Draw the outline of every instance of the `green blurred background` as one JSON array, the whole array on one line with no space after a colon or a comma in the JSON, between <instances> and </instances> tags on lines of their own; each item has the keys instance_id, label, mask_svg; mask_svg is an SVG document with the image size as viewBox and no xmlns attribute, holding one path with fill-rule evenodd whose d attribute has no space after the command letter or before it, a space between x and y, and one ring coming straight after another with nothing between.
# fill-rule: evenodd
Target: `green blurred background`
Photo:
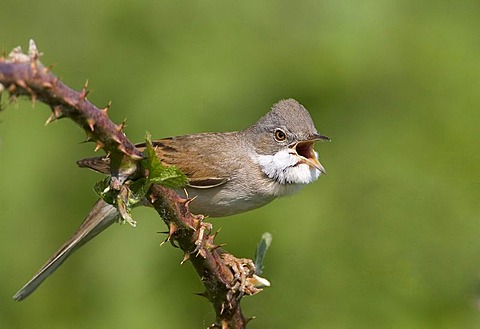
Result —
<instances>
[{"instance_id":1,"label":"green blurred background","mask_svg":"<svg viewBox=\"0 0 480 329\"><path fill-rule=\"evenodd\" d=\"M212 221L221 231L218 240L237 256L251 257L263 231L272 232L274 240L266 259L264 275L272 282L272 287L243 301L245 316L257 316L248 328L479 328L480 316L475 304L480 278L480 182L478 137L480 130L480 6L477 1L449 2L389 1L153 1L17 1L3 2L0 13L0 46L7 51L34 38L46 64L56 64L54 72L73 88L80 89L88 77L92 91L88 99L100 107L112 101L111 117L116 123L128 118L127 136L133 141L141 141L149 130L155 138L196 132L238 130L252 124L280 99L294 97L309 109L320 132L332 137L333 143L319 143L316 148L329 174L296 195L249 213ZM10 298L78 226L96 199L91 187L102 176L76 167L75 160L93 155L92 144L80 144L85 134L67 119L44 127L49 111L46 106L24 100L0 113L0 328L202 328L213 322L214 314L208 302L193 294L204 290L190 263L180 266L181 252L167 245L159 247L165 225L151 209L138 209L134 214L139 223L137 228L115 225L73 256L27 300L18 304Z\"/></svg>"}]
</instances>

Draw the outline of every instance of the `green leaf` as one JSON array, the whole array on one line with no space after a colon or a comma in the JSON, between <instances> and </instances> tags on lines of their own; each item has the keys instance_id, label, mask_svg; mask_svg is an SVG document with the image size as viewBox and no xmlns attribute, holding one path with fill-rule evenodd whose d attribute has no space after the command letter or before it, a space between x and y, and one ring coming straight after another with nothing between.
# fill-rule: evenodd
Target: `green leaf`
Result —
<instances>
[{"instance_id":1,"label":"green leaf","mask_svg":"<svg viewBox=\"0 0 480 329\"><path fill-rule=\"evenodd\" d=\"M269 232L265 232L262 236L261 240L257 247L255 258L255 265L256 273L257 275L261 275L263 268L263 264L264 258L268 249L270 246L272 240L272 236Z\"/></svg>"},{"instance_id":2,"label":"green leaf","mask_svg":"<svg viewBox=\"0 0 480 329\"><path fill-rule=\"evenodd\" d=\"M131 201L131 203L136 203L141 201L145 196L148 190L149 186L147 183L147 179L146 178L142 178L131 182L130 186L129 184L130 192L129 198Z\"/></svg>"},{"instance_id":3,"label":"green leaf","mask_svg":"<svg viewBox=\"0 0 480 329\"><path fill-rule=\"evenodd\" d=\"M149 183L156 183L164 186L170 188L179 188L185 186L188 182L188 178L177 167L173 166L164 166L161 162L156 155L154 148L151 141L151 137L149 133L147 133L146 138L146 148L144 152L145 158L143 164L144 168L149 171L148 179Z\"/></svg>"},{"instance_id":4,"label":"green leaf","mask_svg":"<svg viewBox=\"0 0 480 329\"><path fill-rule=\"evenodd\" d=\"M115 204L115 197L112 193L110 187L110 177L108 177L98 182L94 185L94 190L100 198L104 200L107 203L113 205Z\"/></svg>"},{"instance_id":5,"label":"green leaf","mask_svg":"<svg viewBox=\"0 0 480 329\"><path fill-rule=\"evenodd\" d=\"M174 166L164 166L158 158L152 144L150 134L146 134L146 148L144 152L145 158L142 163L143 167L148 173L148 177L137 179L133 181L128 181L120 192L111 190L110 185L111 178L109 177L96 183L94 187L95 192L106 202L117 207L120 213L122 219L127 221L134 227L136 223L131 216L131 210L136 206L140 205L149 189L151 184L156 183L171 188L179 188L184 186L188 183L188 179L179 169Z\"/></svg>"}]
</instances>

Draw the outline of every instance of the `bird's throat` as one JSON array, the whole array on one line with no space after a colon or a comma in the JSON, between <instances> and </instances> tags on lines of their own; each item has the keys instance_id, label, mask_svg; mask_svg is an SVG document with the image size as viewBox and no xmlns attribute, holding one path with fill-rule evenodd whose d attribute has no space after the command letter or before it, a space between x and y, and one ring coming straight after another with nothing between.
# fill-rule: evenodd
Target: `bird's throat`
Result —
<instances>
[{"instance_id":1,"label":"bird's throat","mask_svg":"<svg viewBox=\"0 0 480 329\"><path fill-rule=\"evenodd\" d=\"M273 155L258 155L258 163L265 174L270 178L280 184L302 184L300 185L308 184L317 180L321 173L315 168L313 168L307 164L302 162L300 157L296 154L287 149L279 151ZM316 152L314 156L317 156Z\"/></svg>"}]
</instances>

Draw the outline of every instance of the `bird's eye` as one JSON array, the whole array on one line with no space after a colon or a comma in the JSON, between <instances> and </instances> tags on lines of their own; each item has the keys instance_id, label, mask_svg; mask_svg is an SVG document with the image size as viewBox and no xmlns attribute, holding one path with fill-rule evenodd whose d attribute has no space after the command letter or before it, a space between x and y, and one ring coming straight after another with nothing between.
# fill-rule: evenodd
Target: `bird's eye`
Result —
<instances>
[{"instance_id":1,"label":"bird's eye","mask_svg":"<svg viewBox=\"0 0 480 329\"><path fill-rule=\"evenodd\" d=\"M276 129L274 133L274 137L276 141L281 142L286 140L286 134L283 130L279 129Z\"/></svg>"}]
</instances>

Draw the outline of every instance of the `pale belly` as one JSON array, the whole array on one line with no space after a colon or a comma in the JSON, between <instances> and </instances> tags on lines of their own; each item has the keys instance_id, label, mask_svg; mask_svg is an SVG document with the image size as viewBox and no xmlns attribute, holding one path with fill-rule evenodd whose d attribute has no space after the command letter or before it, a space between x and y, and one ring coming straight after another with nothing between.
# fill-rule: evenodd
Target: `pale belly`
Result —
<instances>
[{"instance_id":1,"label":"pale belly","mask_svg":"<svg viewBox=\"0 0 480 329\"><path fill-rule=\"evenodd\" d=\"M305 184L281 184L272 181L267 184L259 184L258 180L254 186L247 187L229 182L224 185L212 188L201 189L188 187L176 192L181 196L185 198L195 198L190 204L190 211L195 214L202 214L211 217L223 217L237 214L255 209L263 206L271 202L278 197L292 194L300 190Z\"/></svg>"},{"instance_id":2,"label":"pale belly","mask_svg":"<svg viewBox=\"0 0 480 329\"><path fill-rule=\"evenodd\" d=\"M195 198L190 204L190 211L195 214L202 214L211 217L223 217L237 214L255 209L265 205L273 201L276 197L272 195L258 194L240 190L234 191L219 187L216 188L205 189L187 188L186 189L189 198ZM178 191L181 197L188 197L183 189L182 191Z\"/></svg>"}]
</instances>

